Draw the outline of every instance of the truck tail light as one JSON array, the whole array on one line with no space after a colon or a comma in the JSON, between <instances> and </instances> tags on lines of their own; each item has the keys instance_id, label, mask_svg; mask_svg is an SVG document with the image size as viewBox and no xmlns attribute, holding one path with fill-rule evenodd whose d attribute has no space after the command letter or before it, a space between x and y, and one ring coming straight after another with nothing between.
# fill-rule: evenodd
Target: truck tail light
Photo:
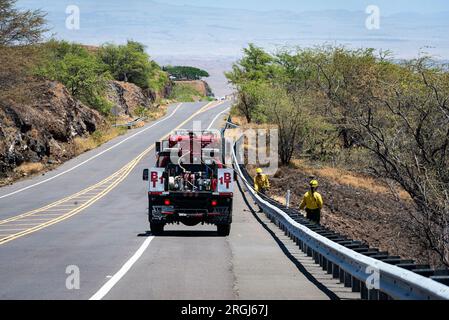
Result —
<instances>
[{"instance_id":1,"label":"truck tail light","mask_svg":"<svg viewBox=\"0 0 449 320\"><path fill-rule=\"evenodd\" d=\"M165 199L164 201L164 205L166 206L170 206L171 202L169 199Z\"/></svg>"},{"instance_id":2,"label":"truck tail light","mask_svg":"<svg viewBox=\"0 0 449 320\"><path fill-rule=\"evenodd\" d=\"M211 205L214 207L216 207L218 204L217 200L212 200Z\"/></svg>"}]
</instances>

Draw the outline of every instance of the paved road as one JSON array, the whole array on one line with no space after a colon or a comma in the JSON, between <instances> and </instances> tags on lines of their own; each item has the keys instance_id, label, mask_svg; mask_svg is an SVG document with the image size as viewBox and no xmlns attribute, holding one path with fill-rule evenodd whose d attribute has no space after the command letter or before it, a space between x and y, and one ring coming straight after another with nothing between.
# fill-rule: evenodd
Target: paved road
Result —
<instances>
[{"instance_id":1,"label":"paved road","mask_svg":"<svg viewBox=\"0 0 449 320\"><path fill-rule=\"evenodd\" d=\"M192 127L192 121L201 121L203 127L218 127L229 107L229 101L218 105L198 103L171 106L165 118L135 130L75 159L69 161L50 173L0 189L0 299L87 299L91 298L118 299L328 299L326 295L304 276L284 254L276 243L253 216L237 188L234 206L234 221L230 238L216 237L215 227L199 226L192 228L180 226L169 226L164 236L154 237L149 234L146 213L146 184L141 181L141 170L154 164L154 151L148 148L176 127ZM76 266L80 272L80 289L69 290L66 286L68 266Z\"/></svg>"}]
</instances>

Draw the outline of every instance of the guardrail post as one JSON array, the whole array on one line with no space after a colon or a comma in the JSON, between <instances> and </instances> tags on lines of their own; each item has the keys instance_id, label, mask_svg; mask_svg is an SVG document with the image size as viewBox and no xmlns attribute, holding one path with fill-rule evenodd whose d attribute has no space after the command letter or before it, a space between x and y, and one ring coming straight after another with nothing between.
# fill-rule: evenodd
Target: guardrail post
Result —
<instances>
[{"instance_id":1,"label":"guardrail post","mask_svg":"<svg viewBox=\"0 0 449 320\"><path fill-rule=\"evenodd\" d=\"M352 292L361 292L361 281L359 280L354 277L353 276L352 283Z\"/></svg>"},{"instance_id":2,"label":"guardrail post","mask_svg":"<svg viewBox=\"0 0 449 320\"><path fill-rule=\"evenodd\" d=\"M335 278L335 279L339 278L340 271L340 267L338 265L334 264L333 265L333 278Z\"/></svg>"},{"instance_id":3,"label":"guardrail post","mask_svg":"<svg viewBox=\"0 0 449 320\"><path fill-rule=\"evenodd\" d=\"M333 270L332 272L333 267L333 263L332 262L328 260L327 263L327 274L332 274Z\"/></svg>"},{"instance_id":4,"label":"guardrail post","mask_svg":"<svg viewBox=\"0 0 449 320\"><path fill-rule=\"evenodd\" d=\"M286 207L288 210L290 206L290 202L291 192L290 190L287 190L286 199Z\"/></svg>"},{"instance_id":5,"label":"guardrail post","mask_svg":"<svg viewBox=\"0 0 449 320\"><path fill-rule=\"evenodd\" d=\"M350 273L345 272L344 277L344 286L348 288L352 287L352 278L353 278Z\"/></svg>"},{"instance_id":6,"label":"guardrail post","mask_svg":"<svg viewBox=\"0 0 449 320\"><path fill-rule=\"evenodd\" d=\"M369 295L369 300L379 300L379 290L375 289L371 289L370 291L369 289L368 297Z\"/></svg>"},{"instance_id":7,"label":"guardrail post","mask_svg":"<svg viewBox=\"0 0 449 320\"><path fill-rule=\"evenodd\" d=\"M363 282L361 282L361 299L364 300L368 300L368 290L365 283Z\"/></svg>"},{"instance_id":8,"label":"guardrail post","mask_svg":"<svg viewBox=\"0 0 449 320\"><path fill-rule=\"evenodd\" d=\"M311 248L307 246L306 249L307 255L308 257L312 257L313 253L312 249Z\"/></svg>"},{"instance_id":9,"label":"guardrail post","mask_svg":"<svg viewBox=\"0 0 449 320\"><path fill-rule=\"evenodd\" d=\"M321 261L320 265L324 271L327 271L327 264L328 262L326 258L327 257L321 256L321 260L320 263Z\"/></svg>"},{"instance_id":10,"label":"guardrail post","mask_svg":"<svg viewBox=\"0 0 449 320\"><path fill-rule=\"evenodd\" d=\"M314 251L314 260L316 264L319 264L320 258L320 254L318 252Z\"/></svg>"},{"instance_id":11,"label":"guardrail post","mask_svg":"<svg viewBox=\"0 0 449 320\"><path fill-rule=\"evenodd\" d=\"M390 297L386 294L380 291L379 292L379 300L390 300Z\"/></svg>"},{"instance_id":12,"label":"guardrail post","mask_svg":"<svg viewBox=\"0 0 449 320\"><path fill-rule=\"evenodd\" d=\"M345 277L345 272L344 270L340 268L339 277L339 279L340 283L344 283Z\"/></svg>"}]
</instances>

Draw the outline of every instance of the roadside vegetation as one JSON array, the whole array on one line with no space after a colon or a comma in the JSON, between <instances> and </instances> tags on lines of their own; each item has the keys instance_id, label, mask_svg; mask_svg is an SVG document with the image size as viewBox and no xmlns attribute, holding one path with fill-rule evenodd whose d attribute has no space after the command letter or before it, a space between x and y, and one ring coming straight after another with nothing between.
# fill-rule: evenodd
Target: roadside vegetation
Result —
<instances>
[{"instance_id":1,"label":"roadside vegetation","mask_svg":"<svg viewBox=\"0 0 449 320\"><path fill-rule=\"evenodd\" d=\"M208 72L204 70L197 68L189 66L164 66L163 69L165 71L172 77L176 80L199 80L203 78L206 78L210 76Z\"/></svg>"},{"instance_id":2,"label":"roadside vegetation","mask_svg":"<svg viewBox=\"0 0 449 320\"><path fill-rule=\"evenodd\" d=\"M207 97L193 87L189 84L185 84L181 82L177 82L179 83L175 83L170 94L169 99L175 100L181 102L190 102L210 100L211 99Z\"/></svg>"},{"instance_id":3,"label":"roadside vegetation","mask_svg":"<svg viewBox=\"0 0 449 320\"><path fill-rule=\"evenodd\" d=\"M106 84L108 80L115 80L133 83L145 91L149 97L151 91L159 93L168 83L168 77L155 62L151 60L143 45L130 40L126 45L105 44L95 51L90 50L79 44L62 41L51 40L41 46L41 62L36 68L36 74L46 79L58 81L64 84L73 96L105 115L110 114L112 105L105 97Z\"/></svg>"},{"instance_id":4,"label":"roadside vegetation","mask_svg":"<svg viewBox=\"0 0 449 320\"><path fill-rule=\"evenodd\" d=\"M416 59L398 62L394 60L389 52L376 52L372 49L351 50L344 47L334 47L328 46L304 49L280 50L273 54L253 45L244 49L244 55L227 74L229 81L237 88L238 102L233 112L241 116L250 124L275 124L279 129L279 157L282 165L287 166L299 158L310 163L317 163L394 181L410 198L416 210L411 210L402 222L402 227L412 234L422 247L435 255L441 265L449 266L449 77L448 68L435 63L430 57L422 56Z\"/></svg>"},{"instance_id":5,"label":"roadside vegetation","mask_svg":"<svg viewBox=\"0 0 449 320\"><path fill-rule=\"evenodd\" d=\"M145 47L140 43L133 41L128 41L126 45L105 44L101 46L97 54L99 60L103 65L104 71L109 73L115 80L133 83L145 90L160 91L169 83L168 74L161 69L157 63L153 61L145 51Z\"/></svg>"}]
</instances>

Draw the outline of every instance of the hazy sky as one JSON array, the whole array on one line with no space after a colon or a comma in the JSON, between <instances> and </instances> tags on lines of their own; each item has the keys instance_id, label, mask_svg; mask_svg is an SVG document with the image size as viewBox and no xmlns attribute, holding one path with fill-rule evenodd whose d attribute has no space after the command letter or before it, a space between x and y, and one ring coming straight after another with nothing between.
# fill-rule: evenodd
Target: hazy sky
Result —
<instances>
[{"instance_id":1,"label":"hazy sky","mask_svg":"<svg viewBox=\"0 0 449 320\"><path fill-rule=\"evenodd\" d=\"M393 51L396 58L414 58L423 51L441 59L449 59L449 1L445 0L270 0L83 0L18 0L18 6L25 8L39 8L47 12L50 29L57 38L92 45L100 45L105 42L124 43L129 39L141 42L146 45L148 52L160 62L173 64L194 62L198 66L206 68L214 75L210 82L217 82L216 88L225 81L222 72L242 54L242 48L252 42L271 51L281 47L307 47L324 44L343 45L354 48L366 47ZM74 4L80 8L80 29L72 30L66 26L66 7ZM368 5L378 5L381 14L380 27L374 30L366 27L368 15L365 11Z\"/></svg>"},{"instance_id":2,"label":"hazy sky","mask_svg":"<svg viewBox=\"0 0 449 320\"><path fill-rule=\"evenodd\" d=\"M224 8L237 8L255 10L291 10L297 12L315 10L354 10L352 11L364 10L369 5L378 5L383 13L387 14L412 11L413 12L427 13L443 11L449 11L449 1L445 0L351 0L257 0L158 0L158 2L171 4L182 5L204 6Z\"/></svg>"}]
</instances>

